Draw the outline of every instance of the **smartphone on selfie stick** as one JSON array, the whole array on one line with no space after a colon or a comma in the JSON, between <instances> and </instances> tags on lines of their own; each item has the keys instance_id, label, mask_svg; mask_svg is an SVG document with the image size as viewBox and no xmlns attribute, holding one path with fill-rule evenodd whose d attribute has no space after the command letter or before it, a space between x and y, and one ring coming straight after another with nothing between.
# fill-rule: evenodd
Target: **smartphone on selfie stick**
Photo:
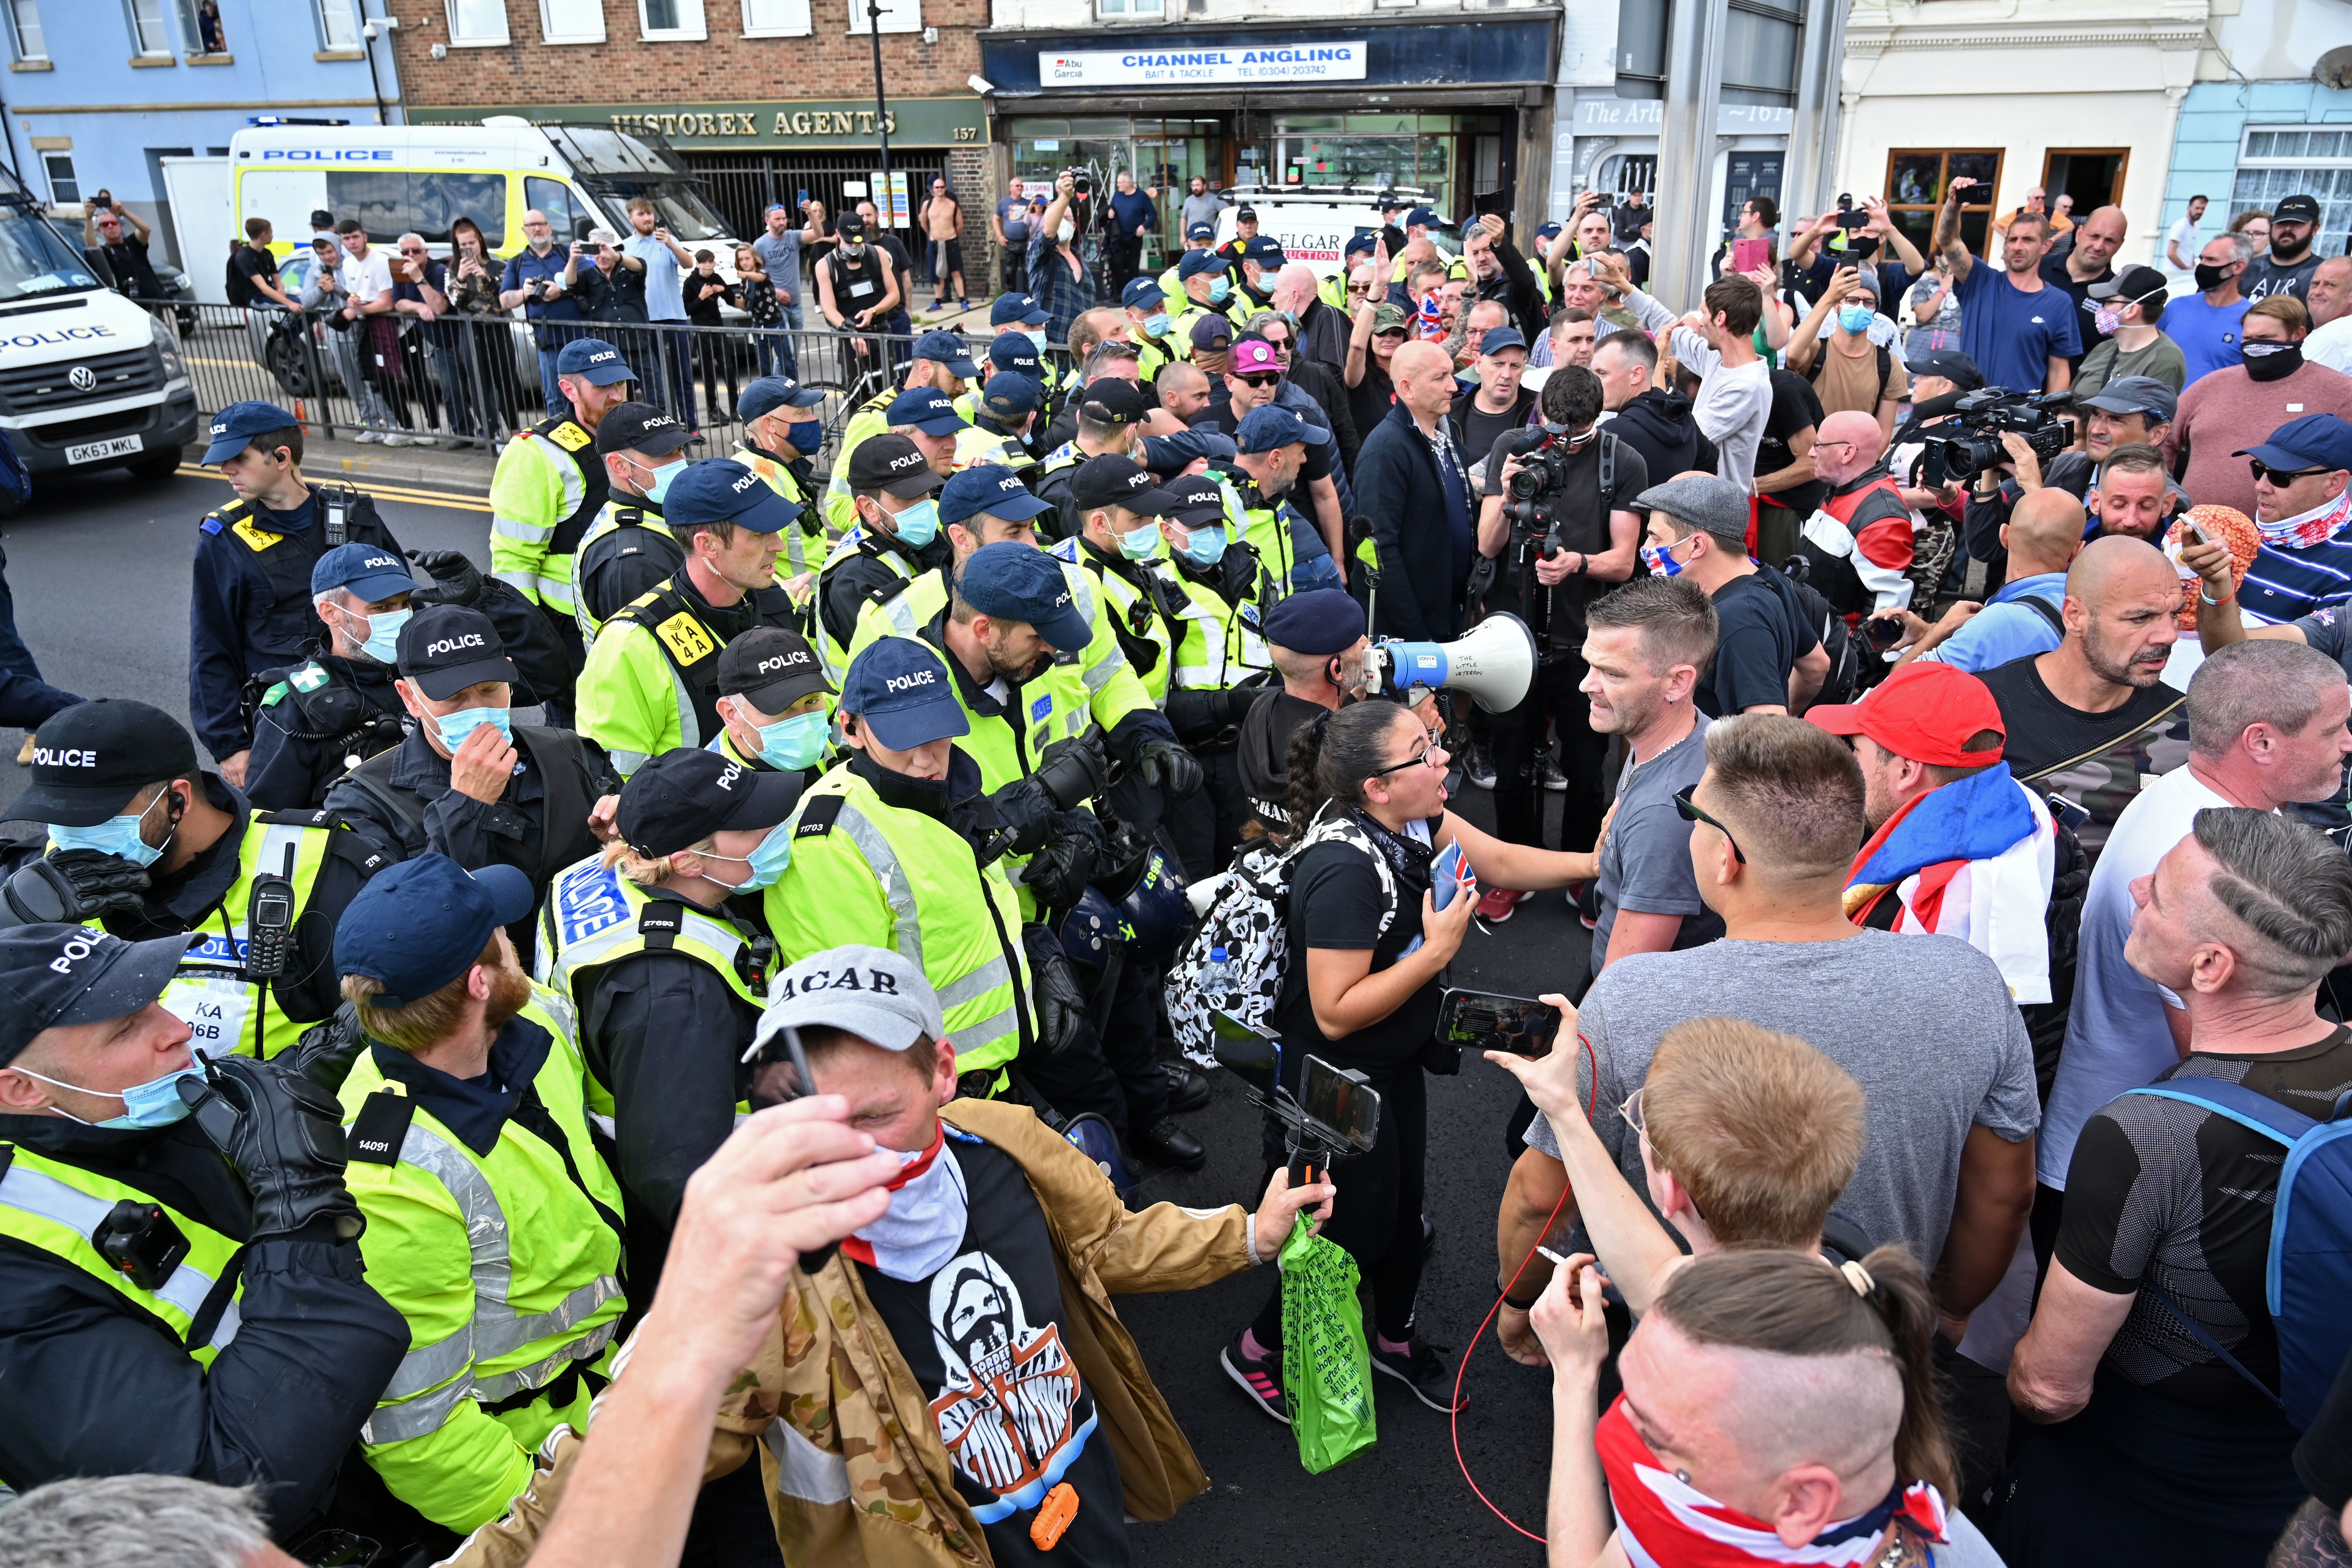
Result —
<instances>
[{"instance_id":1,"label":"smartphone on selfie stick","mask_svg":"<svg viewBox=\"0 0 2352 1568\"><path fill-rule=\"evenodd\" d=\"M1283 1125L1291 1188L1312 1183L1339 1158L1371 1151L1376 1142L1381 1112L1381 1097L1363 1074L1338 1068L1313 1054L1305 1058L1299 1092L1295 1096L1280 1083L1281 1042L1225 1012L1213 1011L1210 1017L1217 1062L1244 1079L1249 1098Z\"/></svg>"}]
</instances>

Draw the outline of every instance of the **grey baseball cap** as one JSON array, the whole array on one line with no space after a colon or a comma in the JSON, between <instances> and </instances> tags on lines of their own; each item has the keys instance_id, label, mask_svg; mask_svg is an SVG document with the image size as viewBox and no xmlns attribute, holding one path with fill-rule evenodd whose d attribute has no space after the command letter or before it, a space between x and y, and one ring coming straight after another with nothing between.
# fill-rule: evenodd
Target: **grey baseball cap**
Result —
<instances>
[{"instance_id":1,"label":"grey baseball cap","mask_svg":"<svg viewBox=\"0 0 2352 1568\"><path fill-rule=\"evenodd\" d=\"M1749 519L1749 501L1747 492L1732 482L1716 476L1692 475L1650 487L1634 499L1635 507L1661 512L1715 537L1745 542Z\"/></svg>"},{"instance_id":2,"label":"grey baseball cap","mask_svg":"<svg viewBox=\"0 0 2352 1568\"><path fill-rule=\"evenodd\" d=\"M866 945L847 945L816 953L784 969L770 983L770 1001L757 1026L753 1050L761 1049L783 1027L833 1026L892 1051L905 1051L922 1035L940 1042L947 1037L940 1002L919 969L895 952Z\"/></svg>"}]
</instances>

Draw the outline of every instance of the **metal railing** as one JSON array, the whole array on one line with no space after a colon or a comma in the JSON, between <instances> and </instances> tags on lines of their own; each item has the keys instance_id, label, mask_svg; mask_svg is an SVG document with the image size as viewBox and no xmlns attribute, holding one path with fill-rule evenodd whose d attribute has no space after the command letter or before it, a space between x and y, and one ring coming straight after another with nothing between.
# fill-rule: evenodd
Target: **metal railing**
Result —
<instances>
[{"instance_id":1,"label":"metal railing","mask_svg":"<svg viewBox=\"0 0 2352 1568\"><path fill-rule=\"evenodd\" d=\"M170 302L152 310L188 372L202 414L247 399L278 403L320 438L379 439L398 446L496 448L513 434L568 409L554 384L555 353L571 338L597 337L615 346L636 374L635 396L664 407L702 436L698 455L724 455L742 434L734 412L741 388L761 374L786 374L828 395L822 412L827 437L817 466L826 472L842 427L857 406L884 386L900 383L916 334L614 322L532 323L509 316L371 317L342 331L319 313ZM967 337L976 358L985 354L987 340Z\"/></svg>"}]
</instances>

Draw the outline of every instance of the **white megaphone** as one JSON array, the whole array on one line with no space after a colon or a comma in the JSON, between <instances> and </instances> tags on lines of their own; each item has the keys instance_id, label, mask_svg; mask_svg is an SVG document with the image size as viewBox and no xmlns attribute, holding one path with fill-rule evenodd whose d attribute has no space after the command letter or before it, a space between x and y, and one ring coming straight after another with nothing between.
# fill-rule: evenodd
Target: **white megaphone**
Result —
<instances>
[{"instance_id":1,"label":"white megaphone","mask_svg":"<svg viewBox=\"0 0 2352 1568\"><path fill-rule=\"evenodd\" d=\"M1517 706L1529 689L1538 658L1535 639L1524 621L1511 614L1494 614L1455 641L1445 643L1384 639L1370 647L1367 656L1368 683L1373 690L1404 695L1415 688L1464 690L1489 712L1502 712Z\"/></svg>"}]
</instances>

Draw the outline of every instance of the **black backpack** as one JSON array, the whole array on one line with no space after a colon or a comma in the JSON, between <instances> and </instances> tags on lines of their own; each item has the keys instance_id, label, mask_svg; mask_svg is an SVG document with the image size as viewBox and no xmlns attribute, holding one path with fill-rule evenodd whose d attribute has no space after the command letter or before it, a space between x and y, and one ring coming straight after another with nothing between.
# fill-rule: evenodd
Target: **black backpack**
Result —
<instances>
[{"instance_id":1,"label":"black backpack","mask_svg":"<svg viewBox=\"0 0 2352 1568\"><path fill-rule=\"evenodd\" d=\"M1805 579L1811 563L1803 556L1793 556L1779 571L1759 562L1759 570L1775 587L1802 626L1815 635L1830 659L1830 668L1813 701L1818 704L1850 702L1861 688L1863 672L1862 655L1844 621L1827 599Z\"/></svg>"},{"instance_id":2,"label":"black backpack","mask_svg":"<svg viewBox=\"0 0 2352 1568\"><path fill-rule=\"evenodd\" d=\"M1879 386L1871 410L1874 413L1878 403L1885 401L1891 380L1892 356L1889 348L1884 345L1874 345ZM1826 339L1816 339L1816 351L1804 374L1809 382L1818 384L1829 351Z\"/></svg>"}]
</instances>

